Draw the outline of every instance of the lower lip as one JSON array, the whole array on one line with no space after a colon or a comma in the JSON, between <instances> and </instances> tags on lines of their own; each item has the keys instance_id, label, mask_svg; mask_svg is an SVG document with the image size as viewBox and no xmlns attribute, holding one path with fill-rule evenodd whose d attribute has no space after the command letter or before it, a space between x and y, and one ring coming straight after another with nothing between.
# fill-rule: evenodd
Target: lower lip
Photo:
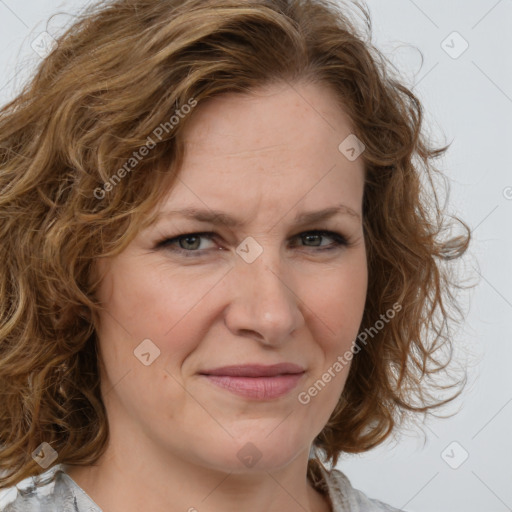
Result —
<instances>
[{"instance_id":1,"label":"lower lip","mask_svg":"<svg viewBox=\"0 0 512 512\"><path fill-rule=\"evenodd\" d=\"M210 382L235 394L249 398L260 400L265 400L278 398L284 396L297 386L304 373L298 374L289 374L270 377L242 377L224 376L204 375Z\"/></svg>"}]
</instances>

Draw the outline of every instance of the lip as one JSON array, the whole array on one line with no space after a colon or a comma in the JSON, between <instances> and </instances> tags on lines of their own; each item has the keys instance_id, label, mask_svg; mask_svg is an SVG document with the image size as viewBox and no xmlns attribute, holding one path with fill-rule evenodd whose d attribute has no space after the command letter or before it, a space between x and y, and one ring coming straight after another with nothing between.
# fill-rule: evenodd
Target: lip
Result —
<instances>
[{"instance_id":1,"label":"lip","mask_svg":"<svg viewBox=\"0 0 512 512\"><path fill-rule=\"evenodd\" d=\"M257 400L267 400L279 398L287 394L296 387L300 379L303 377L304 373L298 374L288 374L269 377L240 377L207 375L202 375L211 383L217 386L240 396Z\"/></svg>"},{"instance_id":2,"label":"lip","mask_svg":"<svg viewBox=\"0 0 512 512\"><path fill-rule=\"evenodd\" d=\"M301 374L306 370L302 367L293 363L281 363L277 364L271 365L252 364L227 366L208 370L204 370L199 373L203 375L220 376L245 377L271 377L289 374Z\"/></svg>"},{"instance_id":3,"label":"lip","mask_svg":"<svg viewBox=\"0 0 512 512\"><path fill-rule=\"evenodd\" d=\"M199 373L214 385L237 395L256 400L265 400L276 399L286 395L296 387L306 371L300 366L290 363L282 363L269 366L257 365L230 366L201 372Z\"/></svg>"}]
</instances>

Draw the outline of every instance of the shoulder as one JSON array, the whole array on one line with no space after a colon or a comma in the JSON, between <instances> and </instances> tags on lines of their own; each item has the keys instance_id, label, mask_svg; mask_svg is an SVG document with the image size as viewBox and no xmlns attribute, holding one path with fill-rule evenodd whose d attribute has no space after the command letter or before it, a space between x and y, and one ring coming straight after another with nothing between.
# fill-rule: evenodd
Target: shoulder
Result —
<instances>
[{"instance_id":1,"label":"shoulder","mask_svg":"<svg viewBox=\"0 0 512 512\"><path fill-rule=\"evenodd\" d=\"M350 481L346 475L340 471L336 469L329 470L324 468L322 471L325 479L325 487L328 492L332 507L334 512L405 512L405 511L395 508L376 499L369 498L361 491L353 487Z\"/></svg>"},{"instance_id":2,"label":"shoulder","mask_svg":"<svg viewBox=\"0 0 512 512\"><path fill-rule=\"evenodd\" d=\"M65 473L58 465L57 466L37 477L32 477L20 482L13 488L9 489L7 495L11 499L5 504L0 501L0 512L102 512L87 496Z\"/></svg>"}]
</instances>

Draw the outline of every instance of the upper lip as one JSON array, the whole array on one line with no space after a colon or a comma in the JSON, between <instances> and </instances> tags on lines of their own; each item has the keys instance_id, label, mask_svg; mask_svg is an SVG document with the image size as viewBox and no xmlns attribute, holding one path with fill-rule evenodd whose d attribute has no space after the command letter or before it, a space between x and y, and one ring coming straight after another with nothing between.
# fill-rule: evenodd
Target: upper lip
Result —
<instances>
[{"instance_id":1,"label":"upper lip","mask_svg":"<svg viewBox=\"0 0 512 512\"><path fill-rule=\"evenodd\" d=\"M296 364L290 363L278 363L280 364L268 365L251 364L243 365L237 365L227 366L203 371L199 372L204 375L230 376L247 377L269 377L287 374L299 374L305 372L304 368Z\"/></svg>"}]
</instances>

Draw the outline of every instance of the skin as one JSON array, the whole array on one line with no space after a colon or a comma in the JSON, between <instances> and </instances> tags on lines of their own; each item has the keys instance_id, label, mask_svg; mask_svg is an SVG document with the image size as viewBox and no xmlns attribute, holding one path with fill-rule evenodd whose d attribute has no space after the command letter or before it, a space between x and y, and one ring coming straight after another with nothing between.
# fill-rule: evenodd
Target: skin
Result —
<instances>
[{"instance_id":1,"label":"skin","mask_svg":"<svg viewBox=\"0 0 512 512\"><path fill-rule=\"evenodd\" d=\"M107 453L93 466L68 468L68 474L107 512L232 511L329 511L329 500L313 489L306 476L310 446L327 422L345 385L350 365L345 366L307 405L300 403L297 395L317 381L354 342L361 322L367 290L367 263L362 224L364 169L362 157L350 162L337 147L353 131L348 118L336 104L333 92L322 84L300 83L291 85L280 83L245 94L226 94L197 105L186 129L186 155L178 180L158 209L162 211L192 206L220 210L239 218L242 224L234 228L175 217L164 217L141 232L120 255L97 262L103 279L99 297L106 309L98 332L100 353L102 390L111 430ZM249 400L215 386L197 373L208 368L250 363L271 364L291 361L307 369L297 388L281 398L264 401ZM295 214L341 204L353 210L313 224L295 224ZM148 337L160 349L160 355L147 367L133 354L137 346ZM215 239L202 238L157 249L159 241L187 233L216 232ZM249 264L235 250L250 235L264 251ZM335 245L331 236L299 236L315 229L335 231L346 237L350 245L323 252L318 249ZM256 446L262 458L251 468L243 464L236 453L249 442ZM179 248L204 255L185 257L172 249Z\"/></svg>"}]
</instances>

